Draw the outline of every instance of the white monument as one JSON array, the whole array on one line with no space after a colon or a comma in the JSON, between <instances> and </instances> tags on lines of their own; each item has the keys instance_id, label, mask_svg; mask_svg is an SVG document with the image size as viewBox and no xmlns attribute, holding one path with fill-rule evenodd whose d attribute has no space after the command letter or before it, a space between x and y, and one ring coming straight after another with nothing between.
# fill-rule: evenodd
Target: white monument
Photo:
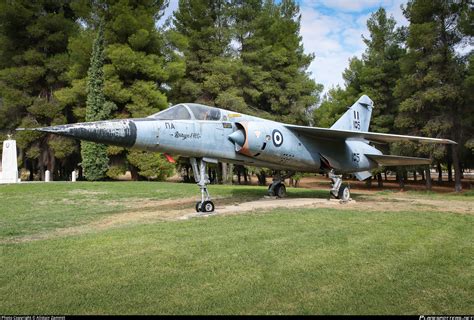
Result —
<instances>
[{"instance_id":1,"label":"white monument","mask_svg":"<svg viewBox=\"0 0 474 320\"><path fill-rule=\"evenodd\" d=\"M18 178L18 169L17 154L16 141L11 139L11 135L8 135L8 139L3 142L2 165L2 170L0 173L0 183L17 183L19 179Z\"/></svg>"}]
</instances>

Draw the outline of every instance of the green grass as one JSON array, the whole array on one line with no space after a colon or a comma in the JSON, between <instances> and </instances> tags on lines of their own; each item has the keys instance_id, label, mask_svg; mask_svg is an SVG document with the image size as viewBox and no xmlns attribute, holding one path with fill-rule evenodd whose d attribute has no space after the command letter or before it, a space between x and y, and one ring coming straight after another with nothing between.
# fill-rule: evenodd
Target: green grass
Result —
<instances>
[{"instance_id":1,"label":"green grass","mask_svg":"<svg viewBox=\"0 0 474 320\"><path fill-rule=\"evenodd\" d=\"M451 200L474 201L474 190L465 190L460 193L452 192L445 193L441 193L433 191L421 190L414 191L410 190L408 191L404 191L403 194L418 198L432 199L441 200ZM387 190L375 192L379 195L390 196L398 193L401 191Z\"/></svg>"},{"instance_id":2,"label":"green grass","mask_svg":"<svg viewBox=\"0 0 474 320\"><path fill-rule=\"evenodd\" d=\"M6 314L352 314L474 314L474 258L473 238L474 216L430 211L396 212L369 212L329 209L310 209L288 210L278 209L271 212L212 217L188 220L126 225L98 232L23 243L1 243L0 312ZM197 192L194 185L155 183L76 183L0 186L0 196L10 204L0 214L2 229L6 226L14 233L30 234L51 229L55 222L60 226L68 226L95 220L97 216L117 212L126 199L149 199L186 197ZM239 196L249 198L260 197L265 188L212 186L210 191L222 198ZM327 191L298 190L290 189L291 196L327 197ZM70 211L61 211L63 198L72 200ZM36 200L45 197L53 200L38 207ZM104 201L105 205L95 209L94 201ZM101 191L105 193L93 194L89 191Z\"/></svg>"},{"instance_id":3,"label":"green grass","mask_svg":"<svg viewBox=\"0 0 474 320\"><path fill-rule=\"evenodd\" d=\"M155 182L79 182L75 183L59 182L40 183L5 185L0 185L0 197L1 201L0 214L0 240L15 236L22 236L46 231L64 227L75 226L98 220L110 215L131 210L127 206L130 201L141 201L171 199L187 198L195 196L196 200L200 198L198 187L194 184ZM212 196L223 199L250 200L260 198L265 194L266 187L212 185L208 188ZM298 189L292 189L289 197L327 197L328 191Z\"/></svg>"}]
</instances>

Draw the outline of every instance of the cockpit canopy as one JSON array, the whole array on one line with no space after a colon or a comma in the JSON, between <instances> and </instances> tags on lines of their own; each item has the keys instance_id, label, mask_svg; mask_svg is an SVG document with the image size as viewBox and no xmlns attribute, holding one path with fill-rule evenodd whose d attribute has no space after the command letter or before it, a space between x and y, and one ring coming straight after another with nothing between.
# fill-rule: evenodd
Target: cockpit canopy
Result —
<instances>
[{"instance_id":1,"label":"cockpit canopy","mask_svg":"<svg viewBox=\"0 0 474 320\"><path fill-rule=\"evenodd\" d=\"M199 104L191 103L184 104L180 104L176 105L152 115L148 117L160 120L205 120L216 121L221 119L221 113L220 109Z\"/></svg>"}]
</instances>

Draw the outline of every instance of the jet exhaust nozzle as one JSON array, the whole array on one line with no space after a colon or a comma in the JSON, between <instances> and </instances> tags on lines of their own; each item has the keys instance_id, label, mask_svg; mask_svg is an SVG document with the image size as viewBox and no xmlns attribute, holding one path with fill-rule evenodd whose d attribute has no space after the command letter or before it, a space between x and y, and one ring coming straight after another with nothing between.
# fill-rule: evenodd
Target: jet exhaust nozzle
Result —
<instances>
[{"instance_id":1,"label":"jet exhaust nozzle","mask_svg":"<svg viewBox=\"0 0 474 320\"><path fill-rule=\"evenodd\" d=\"M127 147L131 147L135 144L137 135L137 128L135 123L131 120L106 120L108 121L87 122L83 123L69 124L38 128L21 128L16 130L29 130L45 132L60 135L77 139L118 146Z\"/></svg>"}]
</instances>

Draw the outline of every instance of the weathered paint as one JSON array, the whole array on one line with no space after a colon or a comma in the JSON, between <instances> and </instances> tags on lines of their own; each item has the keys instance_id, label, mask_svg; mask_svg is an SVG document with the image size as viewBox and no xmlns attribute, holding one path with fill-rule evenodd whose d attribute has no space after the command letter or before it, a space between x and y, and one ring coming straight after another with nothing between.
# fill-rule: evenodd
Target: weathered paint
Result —
<instances>
[{"instance_id":1,"label":"weathered paint","mask_svg":"<svg viewBox=\"0 0 474 320\"><path fill-rule=\"evenodd\" d=\"M52 133L73 138L100 143L126 147L131 147L135 144L137 135L137 128L133 120L125 120L113 120L93 122L80 123L40 128L34 130L45 132Z\"/></svg>"}]
</instances>

